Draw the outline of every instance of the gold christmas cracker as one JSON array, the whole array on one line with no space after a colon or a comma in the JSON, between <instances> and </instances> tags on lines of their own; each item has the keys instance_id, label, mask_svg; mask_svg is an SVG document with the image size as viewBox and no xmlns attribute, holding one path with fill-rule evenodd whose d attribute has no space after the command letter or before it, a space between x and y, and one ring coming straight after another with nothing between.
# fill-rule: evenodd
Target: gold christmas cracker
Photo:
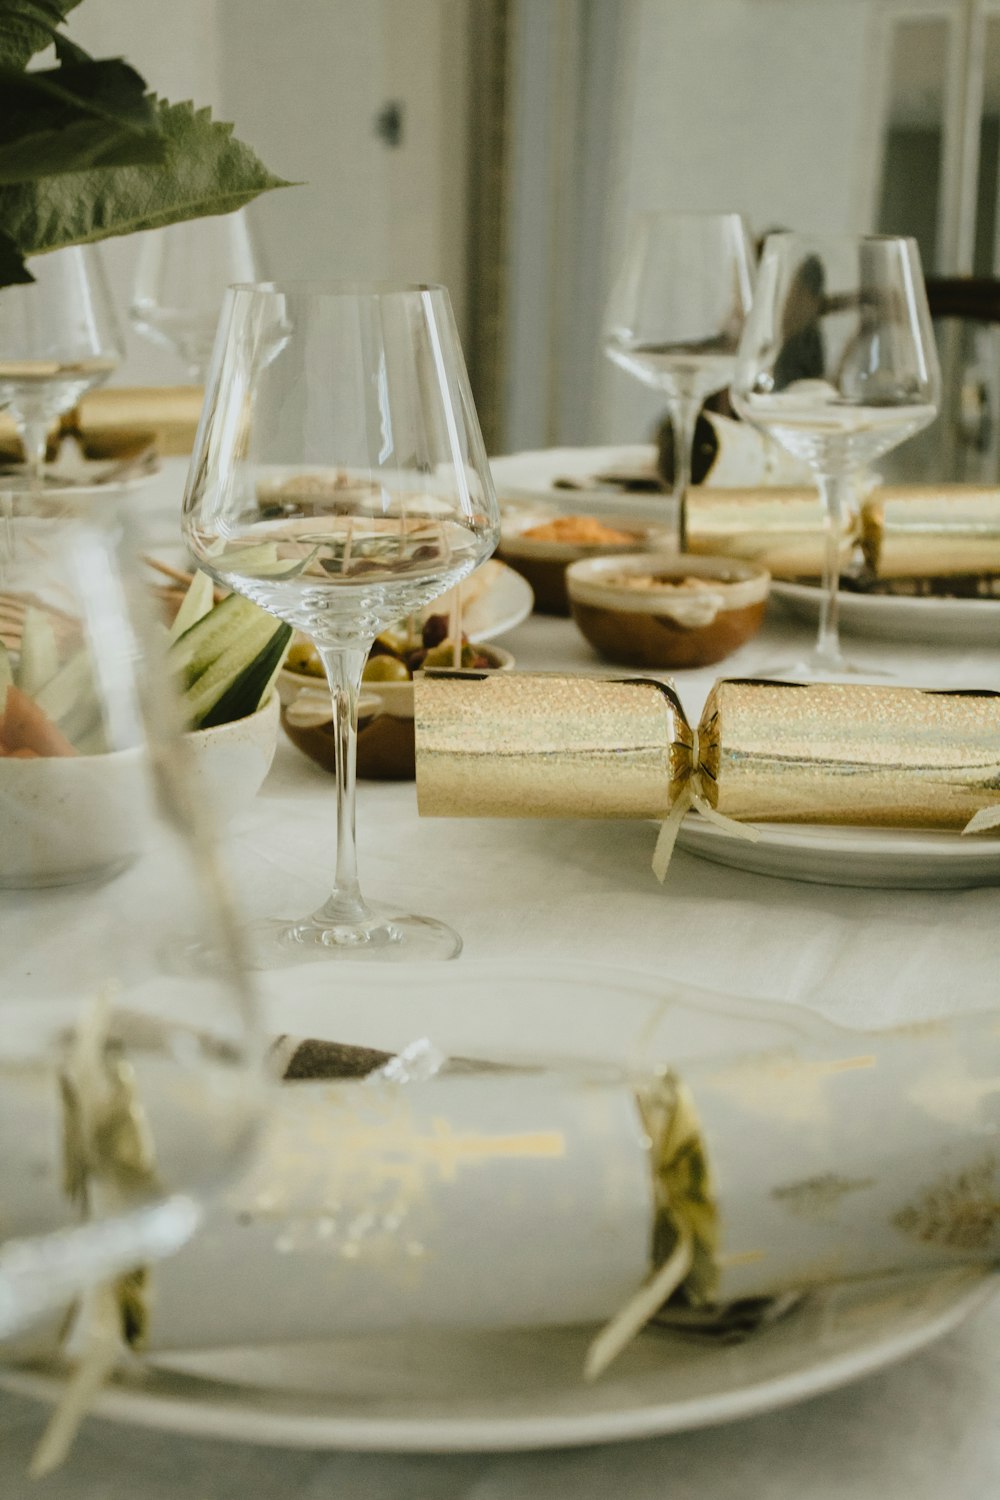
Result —
<instances>
[{"instance_id":1,"label":"gold christmas cracker","mask_svg":"<svg viewBox=\"0 0 1000 1500\"><path fill-rule=\"evenodd\" d=\"M988 691L929 691L903 687L723 680L714 686L702 716L699 738L705 795L719 813L736 820L921 827L962 828L975 814L1000 802L1000 694Z\"/></svg>"},{"instance_id":2,"label":"gold christmas cracker","mask_svg":"<svg viewBox=\"0 0 1000 1500\"><path fill-rule=\"evenodd\" d=\"M821 573L824 560L826 519L823 505L816 488L789 488L723 489L696 487L690 489L687 502L687 548L691 553L728 556L761 564L776 578L793 578ZM844 518L841 548L842 565L849 561L857 534L858 518L854 511Z\"/></svg>"},{"instance_id":3,"label":"gold christmas cracker","mask_svg":"<svg viewBox=\"0 0 1000 1500\"><path fill-rule=\"evenodd\" d=\"M905 687L722 680L713 689L695 734L671 689L647 679L618 680L539 674L434 674L419 675L415 683L416 775L419 808L422 815L473 817L646 818L663 822L666 838L658 849L657 874L664 872L676 823L693 802L704 814L742 823L776 821L963 829L975 818L971 833L1000 821L1000 694L990 691L931 691Z\"/></svg>"},{"instance_id":4,"label":"gold christmas cracker","mask_svg":"<svg viewBox=\"0 0 1000 1500\"><path fill-rule=\"evenodd\" d=\"M553 674L471 673L424 674L415 681L418 807L424 816L623 818L664 818L689 770L691 733L673 689L650 679L627 681Z\"/></svg>"},{"instance_id":5,"label":"gold christmas cracker","mask_svg":"<svg viewBox=\"0 0 1000 1500\"><path fill-rule=\"evenodd\" d=\"M861 544L868 567L877 578L927 578L1000 573L1000 489L958 484L920 487L885 487L873 491L862 511Z\"/></svg>"},{"instance_id":6,"label":"gold christmas cracker","mask_svg":"<svg viewBox=\"0 0 1000 1500\"><path fill-rule=\"evenodd\" d=\"M86 457L96 459L115 457L152 443L161 455L184 455L192 450L202 407L203 391L200 385L144 388L112 387L89 392L63 422L63 432L77 438Z\"/></svg>"}]
</instances>

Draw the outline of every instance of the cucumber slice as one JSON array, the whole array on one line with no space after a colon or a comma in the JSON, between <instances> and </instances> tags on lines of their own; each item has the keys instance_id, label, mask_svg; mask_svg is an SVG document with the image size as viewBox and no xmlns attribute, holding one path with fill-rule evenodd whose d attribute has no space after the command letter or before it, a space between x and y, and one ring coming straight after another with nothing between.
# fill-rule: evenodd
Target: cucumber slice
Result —
<instances>
[{"instance_id":1,"label":"cucumber slice","mask_svg":"<svg viewBox=\"0 0 1000 1500\"><path fill-rule=\"evenodd\" d=\"M65 719L81 699L88 698L96 708L96 699L89 650L81 649L70 658L45 684L35 695L35 703L52 721L59 722Z\"/></svg>"},{"instance_id":2,"label":"cucumber slice","mask_svg":"<svg viewBox=\"0 0 1000 1500\"><path fill-rule=\"evenodd\" d=\"M29 606L26 611L22 628L21 651L15 680L18 687L30 697L34 698L38 692L55 674L58 669L58 648L51 620L45 611Z\"/></svg>"},{"instance_id":3,"label":"cucumber slice","mask_svg":"<svg viewBox=\"0 0 1000 1500\"><path fill-rule=\"evenodd\" d=\"M198 727L207 728L234 721L254 713L264 700L283 661L292 635L292 627L282 623L257 655L232 682L223 694L202 718Z\"/></svg>"},{"instance_id":4,"label":"cucumber slice","mask_svg":"<svg viewBox=\"0 0 1000 1500\"><path fill-rule=\"evenodd\" d=\"M274 619L252 602L237 594L230 594L174 641L169 648L167 659L169 670L182 676L185 686L194 683L228 649L249 629L261 621L274 630Z\"/></svg>"},{"instance_id":5,"label":"cucumber slice","mask_svg":"<svg viewBox=\"0 0 1000 1500\"><path fill-rule=\"evenodd\" d=\"M241 631L239 635L195 681L185 693L183 703L190 723L197 727L249 665L253 662L278 630L273 618L259 610L257 619Z\"/></svg>"},{"instance_id":6,"label":"cucumber slice","mask_svg":"<svg viewBox=\"0 0 1000 1500\"><path fill-rule=\"evenodd\" d=\"M169 632L168 640L171 644L211 611L214 605L214 589L213 580L205 573L198 571L194 575Z\"/></svg>"}]
</instances>

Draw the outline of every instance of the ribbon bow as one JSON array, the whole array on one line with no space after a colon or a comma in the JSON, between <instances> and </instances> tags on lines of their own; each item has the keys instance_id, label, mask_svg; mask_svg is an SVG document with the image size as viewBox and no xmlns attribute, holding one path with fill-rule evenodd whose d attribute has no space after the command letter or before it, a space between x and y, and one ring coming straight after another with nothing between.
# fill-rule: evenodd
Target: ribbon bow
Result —
<instances>
[{"instance_id":1,"label":"ribbon bow","mask_svg":"<svg viewBox=\"0 0 1000 1500\"><path fill-rule=\"evenodd\" d=\"M661 884L665 880L681 823L688 811L695 809L705 818L732 836L755 842L759 839L759 830L731 819L720 813L709 802L704 791L698 730L692 729L692 740L690 769L667 815L662 822L652 860L652 870Z\"/></svg>"}]
</instances>

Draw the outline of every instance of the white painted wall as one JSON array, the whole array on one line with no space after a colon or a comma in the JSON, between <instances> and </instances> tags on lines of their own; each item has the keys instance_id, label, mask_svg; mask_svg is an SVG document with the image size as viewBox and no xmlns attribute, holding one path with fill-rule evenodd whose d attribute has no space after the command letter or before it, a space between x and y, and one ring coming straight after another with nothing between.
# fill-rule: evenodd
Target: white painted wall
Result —
<instances>
[{"instance_id":1,"label":"white painted wall","mask_svg":"<svg viewBox=\"0 0 1000 1500\"><path fill-rule=\"evenodd\" d=\"M237 131L276 173L307 185L266 195L248 209L268 276L338 279L422 279L449 284L460 322L464 311L464 252L466 49L465 0L146 0L88 0L69 17L69 33L95 55L123 55L165 97L211 105L218 118L235 121ZM116 378L125 384L166 383L186 379L181 362L127 330L128 355ZM131 236L101 247L125 317L140 237ZM390 98L402 102L405 128L400 148L390 149L375 135L375 116Z\"/></svg>"}]
</instances>

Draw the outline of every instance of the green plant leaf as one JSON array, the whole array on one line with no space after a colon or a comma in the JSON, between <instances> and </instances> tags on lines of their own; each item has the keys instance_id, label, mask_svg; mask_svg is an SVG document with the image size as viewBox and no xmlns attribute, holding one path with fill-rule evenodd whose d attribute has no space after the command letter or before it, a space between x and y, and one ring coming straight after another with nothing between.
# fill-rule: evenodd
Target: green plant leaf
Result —
<instances>
[{"instance_id":1,"label":"green plant leaf","mask_svg":"<svg viewBox=\"0 0 1000 1500\"><path fill-rule=\"evenodd\" d=\"M121 60L114 59L66 65L55 70L24 72L0 68L0 95L5 103L0 119L0 184L30 181L40 177L97 167L163 162L166 152L155 107L141 76Z\"/></svg>"},{"instance_id":2,"label":"green plant leaf","mask_svg":"<svg viewBox=\"0 0 1000 1500\"><path fill-rule=\"evenodd\" d=\"M31 58L53 42L56 29L66 16L81 0L0 0L0 66L23 69Z\"/></svg>"},{"instance_id":3,"label":"green plant leaf","mask_svg":"<svg viewBox=\"0 0 1000 1500\"><path fill-rule=\"evenodd\" d=\"M63 34L56 34L54 41L56 55L58 63L66 65L91 61L90 55L79 45Z\"/></svg>"},{"instance_id":4,"label":"green plant leaf","mask_svg":"<svg viewBox=\"0 0 1000 1500\"><path fill-rule=\"evenodd\" d=\"M25 265L24 260L15 242L0 229L0 287L33 282L34 279Z\"/></svg>"},{"instance_id":5,"label":"green plant leaf","mask_svg":"<svg viewBox=\"0 0 1000 1500\"><path fill-rule=\"evenodd\" d=\"M271 173L250 148L233 137L231 124L213 121L209 109L195 109L191 103L172 105L159 100L156 113L168 154L161 166L104 167L0 188L0 221L25 256L158 227L183 220L233 211L269 189L293 185Z\"/></svg>"}]
</instances>

